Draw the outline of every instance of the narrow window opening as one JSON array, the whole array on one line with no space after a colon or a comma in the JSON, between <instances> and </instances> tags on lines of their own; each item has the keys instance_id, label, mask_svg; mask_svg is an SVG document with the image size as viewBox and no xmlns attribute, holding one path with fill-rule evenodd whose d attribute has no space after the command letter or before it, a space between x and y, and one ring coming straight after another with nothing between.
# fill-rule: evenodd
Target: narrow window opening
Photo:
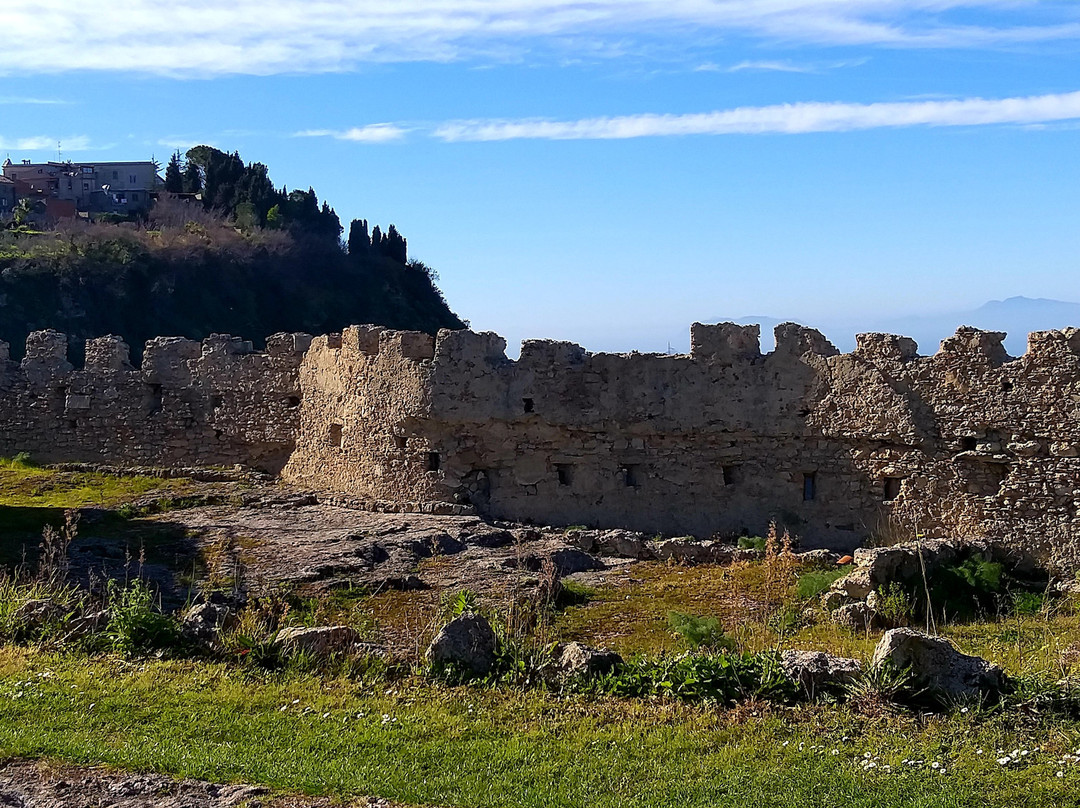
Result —
<instances>
[{"instance_id":1,"label":"narrow window opening","mask_svg":"<svg viewBox=\"0 0 1080 808\"><path fill-rule=\"evenodd\" d=\"M329 428L329 440L332 445L338 447L342 445L343 426L339 424L331 424Z\"/></svg>"},{"instance_id":2,"label":"narrow window opening","mask_svg":"<svg viewBox=\"0 0 1080 808\"><path fill-rule=\"evenodd\" d=\"M891 501L896 500L899 496L901 489L903 478L897 477L889 477L884 479L884 501Z\"/></svg>"},{"instance_id":3,"label":"narrow window opening","mask_svg":"<svg viewBox=\"0 0 1080 808\"><path fill-rule=\"evenodd\" d=\"M1009 392L1013 390L1014 386L1012 382L1007 380L1002 380L1001 384L1001 388L1003 392Z\"/></svg>"},{"instance_id":4,"label":"narrow window opening","mask_svg":"<svg viewBox=\"0 0 1080 808\"><path fill-rule=\"evenodd\" d=\"M558 482L560 486L571 486L573 479L573 467L568 464L556 464L555 468L557 473Z\"/></svg>"},{"instance_id":5,"label":"narrow window opening","mask_svg":"<svg viewBox=\"0 0 1080 808\"><path fill-rule=\"evenodd\" d=\"M150 384L148 387L147 406L148 414L152 415L160 411L163 407L163 393L161 384Z\"/></svg>"},{"instance_id":6,"label":"narrow window opening","mask_svg":"<svg viewBox=\"0 0 1080 808\"><path fill-rule=\"evenodd\" d=\"M211 403L212 409L218 409L224 406L224 397L219 394L215 394L211 396Z\"/></svg>"},{"instance_id":7,"label":"narrow window opening","mask_svg":"<svg viewBox=\"0 0 1080 808\"><path fill-rule=\"evenodd\" d=\"M816 473L812 472L803 474L803 501L813 501L816 496Z\"/></svg>"},{"instance_id":8,"label":"narrow window opening","mask_svg":"<svg viewBox=\"0 0 1080 808\"><path fill-rule=\"evenodd\" d=\"M636 487L640 486L639 466L635 465L627 465L622 468L625 485L628 487Z\"/></svg>"},{"instance_id":9,"label":"narrow window opening","mask_svg":"<svg viewBox=\"0 0 1080 808\"><path fill-rule=\"evenodd\" d=\"M535 410L535 403L533 398L522 398L523 408L524 413L533 413Z\"/></svg>"},{"instance_id":10,"label":"narrow window opening","mask_svg":"<svg viewBox=\"0 0 1080 808\"><path fill-rule=\"evenodd\" d=\"M427 471L432 472L439 471L441 466L441 458L439 453L433 451L427 453Z\"/></svg>"},{"instance_id":11,"label":"narrow window opening","mask_svg":"<svg viewBox=\"0 0 1080 808\"><path fill-rule=\"evenodd\" d=\"M737 467L729 465L722 468L723 480L725 486L735 485L738 478Z\"/></svg>"},{"instance_id":12,"label":"narrow window opening","mask_svg":"<svg viewBox=\"0 0 1080 808\"><path fill-rule=\"evenodd\" d=\"M963 451L975 451L977 448L978 440L976 436L967 436L962 438L962 447Z\"/></svg>"},{"instance_id":13,"label":"narrow window opening","mask_svg":"<svg viewBox=\"0 0 1080 808\"><path fill-rule=\"evenodd\" d=\"M394 435L393 438L395 448L399 450L403 450L407 448L407 444L408 442L407 437L400 435Z\"/></svg>"},{"instance_id":14,"label":"narrow window opening","mask_svg":"<svg viewBox=\"0 0 1080 808\"><path fill-rule=\"evenodd\" d=\"M300 397L296 396L289 396L286 400L286 408L291 409L299 408L301 401Z\"/></svg>"}]
</instances>

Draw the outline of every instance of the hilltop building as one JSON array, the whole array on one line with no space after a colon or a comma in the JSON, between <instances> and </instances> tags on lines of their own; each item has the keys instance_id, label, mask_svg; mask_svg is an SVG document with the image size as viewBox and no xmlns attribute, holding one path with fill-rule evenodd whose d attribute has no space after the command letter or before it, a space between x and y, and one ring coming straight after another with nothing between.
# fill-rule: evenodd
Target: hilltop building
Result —
<instances>
[{"instance_id":1,"label":"hilltop building","mask_svg":"<svg viewBox=\"0 0 1080 808\"><path fill-rule=\"evenodd\" d=\"M28 160L16 164L8 158L2 165L2 176L14 183L17 198L37 198L45 201L52 218L64 218L82 213L92 217L96 214L108 213L121 214L144 213L150 209L152 197L164 185L158 174L158 165L152 161L100 162L56 162L34 163Z\"/></svg>"}]
</instances>

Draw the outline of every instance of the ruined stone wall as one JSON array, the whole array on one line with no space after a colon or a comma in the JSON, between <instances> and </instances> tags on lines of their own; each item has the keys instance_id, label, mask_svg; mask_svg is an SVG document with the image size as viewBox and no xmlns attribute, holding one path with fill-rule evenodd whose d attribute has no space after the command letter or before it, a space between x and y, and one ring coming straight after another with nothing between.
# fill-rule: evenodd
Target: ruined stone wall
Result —
<instances>
[{"instance_id":1,"label":"ruined stone wall","mask_svg":"<svg viewBox=\"0 0 1080 808\"><path fill-rule=\"evenodd\" d=\"M1001 334L962 329L932 357L919 357L911 339L877 334L860 335L856 352L842 355L816 331L788 323L777 328L777 350L762 356L756 327L694 324L689 356L590 354L570 343L526 341L518 361L508 361L498 335L443 331L433 343L424 336L363 327L315 342L300 371L304 393L300 439L284 474L291 480L364 498L408 502L468 503L495 517L701 535L763 532L771 518L799 533L807 545L853 546L877 531L975 534L1011 538L1046 556L1077 545L1080 479L1080 331L1035 333L1023 358L1006 357ZM335 439L327 439L326 424L336 424Z\"/></svg>"},{"instance_id":2,"label":"ruined stone wall","mask_svg":"<svg viewBox=\"0 0 1080 808\"><path fill-rule=\"evenodd\" d=\"M215 335L201 342L164 336L147 342L141 368L131 366L128 345L114 335L86 341L85 366L76 370L67 359L67 337L53 330L29 334L22 363L10 362L8 344L0 344L0 457L26 451L40 462L67 461L149 465L246 465L274 472L280 470L294 447L300 411L299 364L312 338L304 334L276 334L268 338L266 352L254 352L251 343L226 335Z\"/></svg>"}]
</instances>

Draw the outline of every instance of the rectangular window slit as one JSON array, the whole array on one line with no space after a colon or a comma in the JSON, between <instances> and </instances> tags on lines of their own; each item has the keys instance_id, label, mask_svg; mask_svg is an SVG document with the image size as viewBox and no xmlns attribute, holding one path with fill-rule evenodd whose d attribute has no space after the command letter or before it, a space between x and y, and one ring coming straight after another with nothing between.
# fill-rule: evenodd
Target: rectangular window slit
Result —
<instances>
[{"instance_id":1,"label":"rectangular window slit","mask_svg":"<svg viewBox=\"0 0 1080 808\"><path fill-rule=\"evenodd\" d=\"M557 464L555 465L559 486L571 486L573 479L573 467L568 464Z\"/></svg>"},{"instance_id":2,"label":"rectangular window slit","mask_svg":"<svg viewBox=\"0 0 1080 808\"><path fill-rule=\"evenodd\" d=\"M737 475L736 466L722 466L723 482L725 486L730 486L735 484L737 480Z\"/></svg>"},{"instance_id":3,"label":"rectangular window slit","mask_svg":"<svg viewBox=\"0 0 1080 808\"><path fill-rule=\"evenodd\" d=\"M638 487L640 484L640 480L639 467L636 465L627 465L622 468L625 485L628 487Z\"/></svg>"},{"instance_id":4,"label":"rectangular window slit","mask_svg":"<svg viewBox=\"0 0 1080 808\"><path fill-rule=\"evenodd\" d=\"M399 435L394 435L393 438L395 448L399 450L403 450L407 448L407 437Z\"/></svg>"},{"instance_id":5,"label":"rectangular window slit","mask_svg":"<svg viewBox=\"0 0 1080 808\"><path fill-rule=\"evenodd\" d=\"M803 474L803 501L813 501L816 496L816 473L812 472Z\"/></svg>"},{"instance_id":6,"label":"rectangular window slit","mask_svg":"<svg viewBox=\"0 0 1080 808\"><path fill-rule=\"evenodd\" d=\"M522 398L523 408L524 413L533 413L535 408L535 403L533 398Z\"/></svg>"},{"instance_id":7,"label":"rectangular window slit","mask_svg":"<svg viewBox=\"0 0 1080 808\"><path fill-rule=\"evenodd\" d=\"M899 477L889 477L884 479L884 501L892 501L898 498L901 490L903 479Z\"/></svg>"},{"instance_id":8,"label":"rectangular window slit","mask_svg":"<svg viewBox=\"0 0 1080 808\"><path fill-rule=\"evenodd\" d=\"M439 453L433 451L427 453L427 470L430 472L439 471L441 466L441 458Z\"/></svg>"},{"instance_id":9,"label":"rectangular window slit","mask_svg":"<svg viewBox=\"0 0 1080 808\"><path fill-rule=\"evenodd\" d=\"M329 428L329 441L331 445L338 447L342 446L343 428L341 424L331 424Z\"/></svg>"}]
</instances>

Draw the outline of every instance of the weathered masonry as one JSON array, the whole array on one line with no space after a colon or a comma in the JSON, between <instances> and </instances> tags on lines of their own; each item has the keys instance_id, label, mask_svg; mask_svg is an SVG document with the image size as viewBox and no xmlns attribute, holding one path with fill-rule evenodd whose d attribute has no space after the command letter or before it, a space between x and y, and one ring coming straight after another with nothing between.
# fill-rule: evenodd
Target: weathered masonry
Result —
<instances>
[{"instance_id":1,"label":"weathered masonry","mask_svg":"<svg viewBox=\"0 0 1080 808\"><path fill-rule=\"evenodd\" d=\"M1001 538L1068 564L1080 530L1080 330L1033 333L1025 356L1012 360L1002 347L1003 334L962 328L933 357L919 357L912 339L882 334L860 334L855 352L842 355L817 331L792 324L778 326L776 351L761 355L757 327L694 324L689 356L590 354L574 343L527 341L517 362L505 358L505 342L495 334L444 330L436 338L363 326L315 339L300 368L303 399L297 445L283 473L292 482L412 508L446 502L470 505L495 517L559 524L583 524L692 535L761 533L773 518L801 535L805 543L850 546L882 530Z\"/></svg>"},{"instance_id":2,"label":"weathered masonry","mask_svg":"<svg viewBox=\"0 0 1080 808\"><path fill-rule=\"evenodd\" d=\"M1035 332L1023 357L1007 357L1000 333L962 328L931 357L918 356L912 339L863 333L853 354L840 354L819 332L790 323L777 327L777 349L762 356L757 327L694 324L690 355L592 354L569 342L528 341L517 361L506 359L504 339L490 333L443 331L436 337L363 325L313 339L305 334L273 334L262 353L238 338L216 335L202 342L161 337L147 343L141 368L131 367L127 346L116 336L87 341L85 367L70 366L65 335L48 331L31 334L22 363L9 362L6 344L0 344L0 456L25 451L41 461L88 461L124 465L246 465L277 472L293 484L388 508L445 511L473 508L493 517L566 525L582 524L701 536L763 532L772 518L813 544L849 547L880 531L1000 539L1062 564L1080 566L1080 330Z\"/></svg>"},{"instance_id":3,"label":"weathered masonry","mask_svg":"<svg viewBox=\"0 0 1080 808\"><path fill-rule=\"evenodd\" d=\"M294 447L300 407L298 368L312 337L305 334L277 334L268 338L266 353L253 352L251 343L225 335L215 335L202 342L163 336L147 342L140 369L129 362L129 347L120 338L110 336L86 341L85 366L76 370L67 359L67 337L53 330L30 334L21 364L9 361L9 345L0 343L0 457L28 451L35 460L93 462L134 465L244 465L279 471Z\"/></svg>"}]
</instances>

